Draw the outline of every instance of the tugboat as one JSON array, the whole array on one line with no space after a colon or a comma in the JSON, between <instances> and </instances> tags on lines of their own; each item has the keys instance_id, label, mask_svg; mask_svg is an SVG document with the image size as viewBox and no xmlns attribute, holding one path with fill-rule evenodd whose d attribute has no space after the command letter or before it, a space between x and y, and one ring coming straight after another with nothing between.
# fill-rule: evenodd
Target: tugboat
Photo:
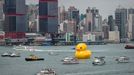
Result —
<instances>
[{"instance_id":1,"label":"tugboat","mask_svg":"<svg viewBox=\"0 0 134 75\"><path fill-rule=\"evenodd\" d=\"M79 63L78 59L71 57L67 57L62 60L63 64L67 64L65 65L70 64L79 64Z\"/></svg>"},{"instance_id":2,"label":"tugboat","mask_svg":"<svg viewBox=\"0 0 134 75\"><path fill-rule=\"evenodd\" d=\"M134 49L134 45L127 45L126 44L125 49Z\"/></svg>"},{"instance_id":3,"label":"tugboat","mask_svg":"<svg viewBox=\"0 0 134 75\"><path fill-rule=\"evenodd\" d=\"M31 55L27 58L24 59L27 61L39 61L44 60L44 58L40 58L34 55Z\"/></svg>"},{"instance_id":4,"label":"tugboat","mask_svg":"<svg viewBox=\"0 0 134 75\"><path fill-rule=\"evenodd\" d=\"M42 69L41 71L36 74L37 75L56 75L56 73L53 69L49 68L45 68L47 69Z\"/></svg>"},{"instance_id":5,"label":"tugboat","mask_svg":"<svg viewBox=\"0 0 134 75\"><path fill-rule=\"evenodd\" d=\"M115 61L117 61L119 63L128 63L129 61L129 57L125 56L121 56L115 59Z\"/></svg>"},{"instance_id":6,"label":"tugboat","mask_svg":"<svg viewBox=\"0 0 134 75\"><path fill-rule=\"evenodd\" d=\"M1 55L3 57L10 57L11 53L12 52L6 52Z\"/></svg>"},{"instance_id":7,"label":"tugboat","mask_svg":"<svg viewBox=\"0 0 134 75\"><path fill-rule=\"evenodd\" d=\"M94 65L99 65L100 66L105 64L106 63L104 59L106 57L95 57L92 63Z\"/></svg>"}]
</instances>

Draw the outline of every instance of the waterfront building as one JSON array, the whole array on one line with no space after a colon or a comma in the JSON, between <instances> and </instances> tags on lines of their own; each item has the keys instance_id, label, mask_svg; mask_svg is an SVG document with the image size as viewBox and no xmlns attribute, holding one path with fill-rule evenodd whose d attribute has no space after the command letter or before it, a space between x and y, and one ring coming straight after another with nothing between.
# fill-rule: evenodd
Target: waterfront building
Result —
<instances>
[{"instance_id":1,"label":"waterfront building","mask_svg":"<svg viewBox=\"0 0 134 75\"><path fill-rule=\"evenodd\" d=\"M114 22L114 20L112 15L111 15L109 16L108 17L108 24L110 28L110 31L114 31L114 25L115 27Z\"/></svg>"},{"instance_id":2,"label":"waterfront building","mask_svg":"<svg viewBox=\"0 0 134 75\"><path fill-rule=\"evenodd\" d=\"M104 38L104 32L92 32L93 35L95 35L95 41L102 41Z\"/></svg>"},{"instance_id":3,"label":"waterfront building","mask_svg":"<svg viewBox=\"0 0 134 75\"><path fill-rule=\"evenodd\" d=\"M58 0L39 0L39 32L44 33L57 33L58 31Z\"/></svg>"},{"instance_id":4,"label":"waterfront building","mask_svg":"<svg viewBox=\"0 0 134 75\"><path fill-rule=\"evenodd\" d=\"M119 36L119 31L109 31L109 42L118 43L120 42L120 36L119 38L120 34Z\"/></svg>"},{"instance_id":5,"label":"waterfront building","mask_svg":"<svg viewBox=\"0 0 134 75\"><path fill-rule=\"evenodd\" d=\"M5 16L4 29L5 32L26 32L27 31L26 24L26 9L25 0L4 0L4 12Z\"/></svg>"},{"instance_id":6,"label":"waterfront building","mask_svg":"<svg viewBox=\"0 0 134 75\"><path fill-rule=\"evenodd\" d=\"M124 42L127 37L127 25L126 27L127 23L127 9L122 8L118 8L117 10L116 8L115 15L115 22L118 27L120 35L120 39L121 43L123 40Z\"/></svg>"}]
</instances>

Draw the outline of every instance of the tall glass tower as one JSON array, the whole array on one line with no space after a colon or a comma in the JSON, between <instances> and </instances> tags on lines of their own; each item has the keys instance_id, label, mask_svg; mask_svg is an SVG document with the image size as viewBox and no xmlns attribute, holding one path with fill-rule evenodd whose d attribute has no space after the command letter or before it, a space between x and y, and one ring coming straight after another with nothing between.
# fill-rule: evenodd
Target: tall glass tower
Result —
<instances>
[{"instance_id":1,"label":"tall glass tower","mask_svg":"<svg viewBox=\"0 0 134 75\"><path fill-rule=\"evenodd\" d=\"M39 0L39 32L44 33L57 33L58 31L58 0Z\"/></svg>"},{"instance_id":2,"label":"tall glass tower","mask_svg":"<svg viewBox=\"0 0 134 75\"><path fill-rule=\"evenodd\" d=\"M26 28L27 30L26 25L26 9L25 0L4 0L4 4L5 2L4 7L5 20L4 27L4 31L7 32L26 32Z\"/></svg>"},{"instance_id":3,"label":"tall glass tower","mask_svg":"<svg viewBox=\"0 0 134 75\"><path fill-rule=\"evenodd\" d=\"M121 8L117 9L116 8L115 15L115 22L119 29L120 35L121 42L122 41L126 40L124 39L127 38L127 31L126 27L127 21L127 9Z\"/></svg>"}]
</instances>

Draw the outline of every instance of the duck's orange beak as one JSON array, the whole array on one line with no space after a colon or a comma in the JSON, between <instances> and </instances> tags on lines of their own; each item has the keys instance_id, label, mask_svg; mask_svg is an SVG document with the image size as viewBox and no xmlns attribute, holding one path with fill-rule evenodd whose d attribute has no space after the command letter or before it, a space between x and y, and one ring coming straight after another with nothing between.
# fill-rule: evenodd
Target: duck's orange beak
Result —
<instances>
[{"instance_id":1,"label":"duck's orange beak","mask_svg":"<svg viewBox=\"0 0 134 75\"><path fill-rule=\"evenodd\" d=\"M80 51L80 49L78 48L75 50Z\"/></svg>"}]
</instances>

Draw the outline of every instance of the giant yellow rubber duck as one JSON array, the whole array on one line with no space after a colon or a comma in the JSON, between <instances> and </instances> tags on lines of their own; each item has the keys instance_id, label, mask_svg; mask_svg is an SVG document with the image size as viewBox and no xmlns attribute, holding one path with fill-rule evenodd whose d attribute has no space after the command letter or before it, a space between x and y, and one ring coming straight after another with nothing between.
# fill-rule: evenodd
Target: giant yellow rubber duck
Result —
<instances>
[{"instance_id":1,"label":"giant yellow rubber duck","mask_svg":"<svg viewBox=\"0 0 134 75\"><path fill-rule=\"evenodd\" d=\"M89 50L87 50L87 45L84 43L80 43L76 46L75 50L76 48L75 54L75 58L80 59L89 59L91 56L92 52Z\"/></svg>"}]
</instances>

